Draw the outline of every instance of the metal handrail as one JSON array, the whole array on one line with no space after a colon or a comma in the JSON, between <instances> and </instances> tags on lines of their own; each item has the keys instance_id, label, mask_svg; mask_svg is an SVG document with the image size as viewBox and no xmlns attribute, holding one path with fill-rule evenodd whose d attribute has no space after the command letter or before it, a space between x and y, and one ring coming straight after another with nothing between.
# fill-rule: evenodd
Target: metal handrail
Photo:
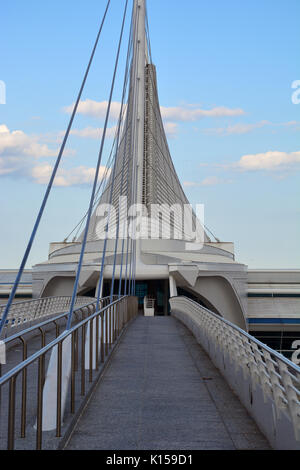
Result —
<instances>
[{"instance_id":1,"label":"metal handrail","mask_svg":"<svg viewBox=\"0 0 300 470\"><path fill-rule=\"evenodd\" d=\"M26 300L18 301L13 303L12 306L17 306L24 304L31 304L42 300L61 299L67 299L71 297L69 296L50 296L48 297L43 297L35 299ZM0 304L0 311L5 309L6 304L2 304L1 306ZM86 298L88 298L87 296Z\"/></svg>"},{"instance_id":2,"label":"metal handrail","mask_svg":"<svg viewBox=\"0 0 300 470\"><path fill-rule=\"evenodd\" d=\"M6 336L8 332L11 328L19 327L28 322L51 315L67 311L71 301L71 296L55 296L53 297L48 297L13 303L11 306L9 314L3 331L1 336ZM76 306L81 306L89 300L91 304L96 299L87 297L77 297L76 302ZM1 318L6 306L7 305L0 305L0 318Z\"/></svg>"},{"instance_id":3,"label":"metal handrail","mask_svg":"<svg viewBox=\"0 0 300 470\"><path fill-rule=\"evenodd\" d=\"M6 345L18 339L22 336L29 334L36 330L40 329L46 326L63 318L66 318L68 314L68 310L56 316L42 322L34 325L26 329L19 331L19 332L7 337L8 338L3 339L3 343ZM97 302L95 299L94 301L86 304L82 305L73 311L74 315L75 314L84 310L82 309L88 309L92 307L95 312L95 307ZM100 299L100 303L102 303L104 307L110 302L110 296ZM119 296L113 296L113 299L116 300Z\"/></svg>"},{"instance_id":4,"label":"metal handrail","mask_svg":"<svg viewBox=\"0 0 300 470\"><path fill-rule=\"evenodd\" d=\"M32 363L41 356L42 356L67 337L71 335L75 331L107 310L108 307L112 307L120 301L116 301L106 307L104 307L90 317L82 321L77 325L73 326L70 330L65 330L60 336L60 337L55 339L47 345L31 356L24 361L17 365L15 368L8 372L0 378L0 386L6 382L12 377L22 371L24 367L26 367Z\"/></svg>"},{"instance_id":5,"label":"metal handrail","mask_svg":"<svg viewBox=\"0 0 300 470\"><path fill-rule=\"evenodd\" d=\"M89 354L88 381L93 383L93 369L99 370L100 362L104 363L110 349L127 323L138 314L137 298L124 296L105 306L79 323L64 332L60 336L19 364L0 378L0 392L7 383L9 385L8 406L3 408L8 410L7 449L12 450L15 445L16 396L17 377L22 374L21 393L21 409L20 413L21 433L21 438L25 439L26 435L27 409L27 370L36 362L38 366L38 387L36 399L37 413L36 436L36 450L42 449L43 423L43 390L45 379L45 357L57 347L57 379L56 412L56 436L61 438L63 413L62 406L62 377L63 361L69 359L63 355L63 343L69 337L71 341L71 392L70 396L71 414L74 414L79 405L76 395L76 376L80 382L80 395L82 399L86 394L86 348Z\"/></svg>"},{"instance_id":6,"label":"metal handrail","mask_svg":"<svg viewBox=\"0 0 300 470\"><path fill-rule=\"evenodd\" d=\"M21 343L22 348L21 361L23 361L27 358L28 350L28 340L32 337L32 333L36 332L40 335L41 343L41 348L46 345L46 341L45 328L53 323L55 326L56 334L56 338L58 337L60 332L60 328L59 321L68 318L68 312L65 312L57 316L51 317L51 318L40 323L34 325L29 328L20 331L4 339L2 343L4 343L7 352L8 350L8 345L17 341ZM85 312L88 316L95 312L96 304L96 299L94 302L86 304L74 310L75 319L79 320L76 315L81 313L82 319L84 318ZM107 306L110 301L110 297L105 297L100 300L101 307ZM0 378L2 375L2 367L0 363ZM114 301L118 296L113 296ZM30 335L29 339L25 338Z\"/></svg>"},{"instance_id":7,"label":"metal handrail","mask_svg":"<svg viewBox=\"0 0 300 470\"><path fill-rule=\"evenodd\" d=\"M265 397L268 396L274 404L278 417L284 411L289 417L293 426L296 441L300 441L300 367L276 351L266 345L226 319L184 296L170 298L172 313L184 322L194 333L199 342L206 350L213 360L220 363L222 368L223 361L216 351L221 351L221 357L228 356L231 362L242 368L244 376L248 377L254 388L259 384Z\"/></svg>"}]
</instances>

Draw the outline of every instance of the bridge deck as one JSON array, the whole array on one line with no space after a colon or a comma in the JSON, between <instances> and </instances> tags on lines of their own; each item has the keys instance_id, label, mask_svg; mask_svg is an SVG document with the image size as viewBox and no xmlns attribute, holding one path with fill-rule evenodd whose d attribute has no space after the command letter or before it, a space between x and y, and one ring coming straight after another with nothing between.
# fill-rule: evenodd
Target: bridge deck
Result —
<instances>
[{"instance_id":1,"label":"bridge deck","mask_svg":"<svg viewBox=\"0 0 300 470\"><path fill-rule=\"evenodd\" d=\"M80 420L67 447L71 449L137 450L146 449L153 450L252 449L269 449L269 445L245 409L226 383L205 353L188 330L173 317L145 317L139 316L124 335L107 371Z\"/></svg>"}]
</instances>

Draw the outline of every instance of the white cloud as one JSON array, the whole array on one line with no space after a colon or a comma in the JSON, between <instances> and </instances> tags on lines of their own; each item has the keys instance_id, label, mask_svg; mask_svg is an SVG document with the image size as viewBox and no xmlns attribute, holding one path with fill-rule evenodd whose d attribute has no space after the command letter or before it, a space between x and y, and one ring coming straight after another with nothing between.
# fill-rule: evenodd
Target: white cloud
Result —
<instances>
[{"instance_id":1,"label":"white cloud","mask_svg":"<svg viewBox=\"0 0 300 470\"><path fill-rule=\"evenodd\" d=\"M97 118L105 118L107 110L108 105L108 101L99 102L88 99L84 100L86 101L80 101L78 106L77 113ZM118 120L119 118L121 107L121 102L112 102L110 110L110 118L114 120ZM63 108L64 112L71 114L74 107L74 103L71 105Z\"/></svg>"},{"instance_id":2,"label":"white cloud","mask_svg":"<svg viewBox=\"0 0 300 470\"><path fill-rule=\"evenodd\" d=\"M39 142L39 136L30 136L26 134L20 130L12 131L12 133L4 123L0 127L0 155L7 156L29 156L34 158L49 157L56 156L57 150L50 149L47 145Z\"/></svg>"},{"instance_id":3,"label":"white cloud","mask_svg":"<svg viewBox=\"0 0 300 470\"><path fill-rule=\"evenodd\" d=\"M188 181L184 181L183 184L185 187L190 187L199 186L199 183Z\"/></svg>"},{"instance_id":4,"label":"white cloud","mask_svg":"<svg viewBox=\"0 0 300 470\"><path fill-rule=\"evenodd\" d=\"M199 108L192 109L187 107L165 107L161 106L161 112L163 120L186 121L196 121L205 117L225 117L245 115L245 111L239 108L235 109L224 107L216 107L210 110L206 110Z\"/></svg>"},{"instance_id":5,"label":"white cloud","mask_svg":"<svg viewBox=\"0 0 300 470\"><path fill-rule=\"evenodd\" d=\"M256 129L258 129L271 124L269 121L259 121L261 122L250 124L245 124L239 123L234 125L228 126L226 130L225 129L225 133L230 134L243 134L248 133Z\"/></svg>"},{"instance_id":6,"label":"white cloud","mask_svg":"<svg viewBox=\"0 0 300 470\"><path fill-rule=\"evenodd\" d=\"M288 121L290 122L282 123L282 126L285 126L291 128L295 131L299 131L300 129L300 122L298 121Z\"/></svg>"},{"instance_id":7,"label":"white cloud","mask_svg":"<svg viewBox=\"0 0 300 470\"><path fill-rule=\"evenodd\" d=\"M1 124L3 125L0 125L0 135L1 133L5 133L9 132L9 131L8 127L4 124Z\"/></svg>"},{"instance_id":8,"label":"white cloud","mask_svg":"<svg viewBox=\"0 0 300 470\"><path fill-rule=\"evenodd\" d=\"M213 177L208 177L204 179L200 182L199 183L190 181L186 181L182 184L186 187L212 186L220 184L227 184L232 183L232 180L229 180L221 179L215 176L211 176Z\"/></svg>"},{"instance_id":9,"label":"white cloud","mask_svg":"<svg viewBox=\"0 0 300 470\"><path fill-rule=\"evenodd\" d=\"M178 132L178 124L173 122L165 122L164 125L165 132L168 137L172 138L176 136Z\"/></svg>"},{"instance_id":10,"label":"white cloud","mask_svg":"<svg viewBox=\"0 0 300 470\"><path fill-rule=\"evenodd\" d=\"M40 158L57 156L59 149L52 149L38 140L42 138L55 142L61 139L61 133L55 135L35 136L30 136L21 131L13 131L12 133L4 123L0 127L0 176L9 175L16 177L24 177L31 180L39 184L47 184L52 173L53 167L49 162L38 163ZM54 183L55 186L66 186L92 184L95 174L95 168L91 168L84 166L80 166L68 169L60 168L57 173ZM90 135L94 132L99 136L100 129L84 129L78 132L80 136ZM101 166L99 179L105 174L106 167ZM74 153L71 149L65 150L65 155ZM107 132L113 134L116 130L112 128Z\"/></svg>"},{"instance_id":11,"label":"white cloud","mask_svg":"<svg viewBox=\"0 0 300 470\"><path fill-rule=\"evenodd\" d=\"M265 170L273 170L285 168L290 167L296 164L300 163L300 151L292 152L269 151L264 153L252 154L242 156L235 166L240 169L244 171Z\"/></svg>"},{"instance_id":12,"label":"white cloud","mask_svg":"<svg viewBox=\"0 0 300 470\"><path fill-rule=\"evenodd\" d=\"M262 128L266 126L273 127L288 127L293 128L297 130L299 129L299 122L295 121L292 121L284 123L273 123L266 120L259 121L261 122L247 124L239 123L232 125L227 126L229 127L211 128L206 129L203 131L207 134L218 135L230 135L237 134L239 135L249 133L257 129Z\"/></svg>"},{"instance_id":13,"label":"white cloud","mask_svg":"<svg viewBox=\"0 0 300 470\"><path fill-rule=\"evenodd\" d=\"M91 168L83 166L81 166L68 169L62 168L58 170L56 177L54 181L54 186L62 187L66 187L78 185L83 185L90 184L93 182L95 175L95 168ZM44 163L46 164L38 165L32 168L31 175L34 181L39 184L48 184L53 168L51 165ZM99 179L100 181L104 175L106 170L106 166L100 166ZM110 170L107 171L107 177L110 173Z\"/></svg>"},{"instance_id":14,"label":"white cloud","mask_svg":"<svg viewBox=\"0 0 300 470\"><path fill-rule=\"evenodd\" d=\"M0 156L0 176L9 174L22 172L23 169L24 171L24 163L19 159L21 158L13 157L5 157L5 158Z\"/></svg>"},{"instance_id":15,"label":"white cloud","mask_svg":"<svg viewBox=\"0 0 300 470\"><path fill-rule=\"evenodd\" d=\"M102 138L103 132L103 128L86 127L82 129L75 129L71 130L70 134L81 138L98 139ZM165 122L164 126L167 136L171 137L175 137L178 131L178 124L171 122ZM106 134L106 138L114 138L116 134L117 130L117 126L114 126L107 129Z\"/></svg>"},{"instance_id":16,"label":"white cloud","mask_svg":"<svg viewBox=\"0 0 300 470\"><path fill-rule=\"evenodd\" d=\"M11 131L9 129L4 123L0 127L0 175L6 175L13 174L19 176L26 176L38 158L52 157L57 155L58 150L49 148L46 144L40 142L41 136L36 136L28 135L21 130Z\"/></svg>"},{"instance_id":17,"label":"white cloud","mask_svg":"<svg viewBox=\"0 0 300 470\"><path fill-rule=\"evenodd\" d=\"M201 183L201 186L210 186L219 184L224 182L224 181L215 176L211 176L213 177L208 177L204 179Z\"/></svg>"},{"instance_id":18,"label":"white cloud","mask_svg":"<svg viewBox=\"0 0 300 470\"><path fill-rule=\"evenodd\" d=\"M103 133L103 128L99 128L87 127L88 128L80 129L75 129L71 130L70 134L82 138L100 139L102 137ZM113 126L113 127L107 129L106 133L106 137L110 138L114 138L117 130L117 126Z\"/></svg>"},{"instance_id":19,"label":"white cloud","mask_svg":"<svg viewBox=\"0 0 300 470\"><path fill-rule=\"evenodd\" d=\"M198 107L193 107L193 105L186 105L188 106L166 107L161 106L161 114L164 121L196 121L205 117L227 117L244 115L245 111L239 108L234 109L221 106L222 107L216 107L209 110L202 109ZM79 103L78 109L77 113L93 117L100 118L104 118L106 114L108 103L107 101L99 102L88 99ZM112 102L110 114L111 119L118 120L121 107L121 102ZM64 112L71 113L74 107L74 103L70 106L63 107Z\"/></svg>"},{"instance_id":20,"label":"white cloud","mask_svg":"<svg viewBox=\"0 0 300 470\"><path fill-rule=\"evenodd\" d=\"M295 121L290 121L282 124L282 125L289 126L289 127L292 126L296 126L300 125L300 122L293 120Z\"/></svg>"}]
</instances>

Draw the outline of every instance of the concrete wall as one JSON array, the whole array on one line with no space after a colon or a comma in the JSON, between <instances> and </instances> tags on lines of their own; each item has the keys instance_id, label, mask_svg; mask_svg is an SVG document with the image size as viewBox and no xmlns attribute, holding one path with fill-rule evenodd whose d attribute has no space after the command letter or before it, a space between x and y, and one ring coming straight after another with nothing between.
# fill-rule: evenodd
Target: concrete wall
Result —
<instances>
[{"instance_id":1,"label":"concrete wall","mask_svg":"<svg viewBox=\"0 0 300 470\"><path fill-rule=\"evenodd\" d=\"M241 305L235 292L229 281L222 277L218 276L202 276L197 279L195 286L191 289L208 301L213 306L213 310L215 311L228 320L240 327L247 330L247 326Z\"/></svg>"},{"instance_id":2,"label":"concrete wall","mask_svg":"<svg viewBox=\"0 0 300 470\"><path fill-rule=\"evenodd\" d=\"M74 278L72 277L57 276L52 279L49 282L46 286L47 287L43 290L42 297L61 296L71 296L73 291L74 283Z\"/></svg>"}]
</instances>

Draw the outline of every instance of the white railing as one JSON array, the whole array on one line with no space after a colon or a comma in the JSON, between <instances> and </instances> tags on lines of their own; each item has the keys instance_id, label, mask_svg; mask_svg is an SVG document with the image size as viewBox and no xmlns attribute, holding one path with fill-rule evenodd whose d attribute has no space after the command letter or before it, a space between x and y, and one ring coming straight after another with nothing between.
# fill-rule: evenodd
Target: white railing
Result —
<instances>
[{"instance_id":1,"label":"white railing","mask_svg":"<svg viewBox=\"0 0 300 470\"><path fill-rule=\"evenodd\" d=\"M273 448L290 450L295 449L300 450L300 368L280 354L273 350L230 322L201 306L197 303L185 297L175 297L170 299L171 310L173 315L181 321L191 330L198 341L227 380L230 386L237 394Z\"/></svg>"},{"instance_id":2,"label":"white railing","mask_svg":"<svg viewBox=\"0 0 300 470\"><path fill-rule=\"evenodd\" d=\"M5 327L2 334L5 336L10 329L16 327L20 327L25 323L31 322L52 315L66 312L70 308L71 300L71 296L57 296L55 297L48 297L32 300L20 302L14 302L11 306ZM77 297L75 305L77 308L81 306L96 302L96 298L86 297ZM0 305L0 319L1 319L6 305Z\"/></svg>"}]
</instances>

